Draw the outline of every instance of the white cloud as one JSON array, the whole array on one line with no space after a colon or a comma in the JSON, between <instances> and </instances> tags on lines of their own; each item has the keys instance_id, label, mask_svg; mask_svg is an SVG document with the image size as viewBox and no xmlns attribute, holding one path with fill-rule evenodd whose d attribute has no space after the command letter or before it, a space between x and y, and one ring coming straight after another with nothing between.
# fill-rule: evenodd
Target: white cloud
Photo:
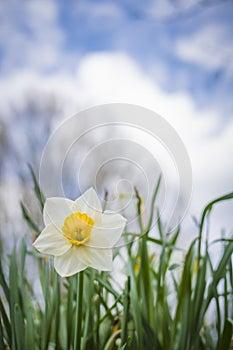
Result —
<instances>
[{"instance_id":1,"label":"white cloud","mask_svg":"<svg viewBox=\"0 0 233 350\"><path fill-rule=\"evenodd\" d=\"M129 56L121 53L102 53L87 55L82 59L77 67L76 77L63 72L45 77L29 71L21 72L17 75L13 75L1 81L0 86L1 92L0 109L14 103L22 104L26 93L30 90L41 91L55 94L64 105L64 115L68 116L76 112L81 108L92 106L96 104L118 102L125 102L140 105L152 109L166 119L178 132L186 146L193 166L194 186L193 196L190 214L198 214L203 204L214 197L228 191L232 190L233 186L232 174L233 168L231 157L231 151L233 147L233 122L219 132L218 116L214 111L206 110L198 110L193 101L188 94L180 93L167 93L161 90L151 78L145 74ZM218 217L216 228L230 224L232 215L226 212Z\"/></svg>"},{"instance_id":2,"label":"white cloud","mask_svg":"<svg viewBox=\"0 0 233 350\"><path fill-rule=\"evenodd\" d=\"M40 69L48 69L62 63L64 56L62 46L64 39L64 35L58 23L58 6L54 0L35 0L23 2L15 0L11 0L2 4L0 11L0 47L3 51L2 64L2 70L7 71L21 67L26 67Z\"/></svg>"},{"instance_id":3,"label":"white cloud","mask_svg":"<svg viewBox=\"0 0 233 350\"><path fill-rule=\"evenodd\" d=\"M186 146L190 156L193 168L194 178L193 206L190 210L196 213L201 204L213 197L233 189L233 182L232 178L233 168L230 151L233 147L233 140L231 136L233 132L233 123L229 123L227 127L219 133L219 119L217 114L209 110L198 110L194 103L188 94L180 93L166 93L159 88L137 65L134 61L127 56L119 53L111 55L102 53L91 55L84 58L78 69L77 77L82 93L82 98L88 102L97 103L121 102L132 103L144 106L153 110L168 120L171 125L176 129Z\"/></svg>"},{"instance_id":4,"label":"white cloud","mask_svg":"<svg viewBox=\"0 0 233 350\"><path fill-rule=\"evenodd\" d=\"M195 0L185 1L181 0L181 1L172 2L168 0L153 0L151 6L147 11L147 15L151 18L157 19L160 20L169 20L169 19L178 17L180 14L185 13L185 12L190 10L197 5L197 1Z\"/></svg>"},{"instance_id":5,"label":"white cloud","mask_svg":"<svg viewBox=\"0 0 233 350\"><path fill-rule=\"evenodd\" d=\"M201 10L205 7L202 0L178 0L174 1L168 0L151 0L147 2L147 7L143 1L139 2L134 6L134 10L130 11L130 6L126 9L131 13L139 16L139 18L149 19L155 21L163 21L167 22L170 20L180 20L183 16L191 14L195 14L196 11Z\"/></svg>"},{"instance_id":6,"label":"white cloud","mask_svg":"<svg viewBox=\"0 0 233 350\"><path fill-rule=\"evenodd\" d=\"M231 42L231 35L229 38L229 32L226 27L214 25L208 25L188 37L181 39L179 39L176 45L176 53L178 57L184 61L190 62L201 66L209 70L218 69L222 67L226 68L230 68L232 71L233 65L232 63L233 59L233 51L230 44Z\"/></svg>"},{"instance_id":7,"label":"white cloud","mask_svg":"<svg viewBox=\"0 0 233 350\"><path fill-rule=\"evenodd\" d=\"M116 5L116 3L106 2L95 2L86 0L86 1L77 2L76 6L73 10L75 11L77 15L88 16L88 19L101 19L105 20L107 19L111 19L111 20L120 18L120 17L124 15L119 6Z\"/></svg>"}]
</instances>

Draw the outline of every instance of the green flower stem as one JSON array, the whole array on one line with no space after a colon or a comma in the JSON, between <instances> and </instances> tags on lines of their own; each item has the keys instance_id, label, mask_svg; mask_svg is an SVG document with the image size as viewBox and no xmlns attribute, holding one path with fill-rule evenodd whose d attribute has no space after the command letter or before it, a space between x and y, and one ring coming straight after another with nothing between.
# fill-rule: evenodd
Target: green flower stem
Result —
<instances>
[{"instance_id":1,"label":"green flower stem","mask_svg":"<svg viewBox=\"0 0 233 350\"><path fill-rule=\"evenodd\" d=\"M83 295L83 287L84 273L82 270L81 272L77 274L77 285L76 304L75 324L74 343L74 347L72 347L76 350L80 350L81 348L81 339L82 319L82 315Z\"/></svg>"},{"instance_id":2,"label":"green flower stem","mask_svg":"<svg viewBox=\"0 0 233 350\"><path fill-rule=\"evenodd\" d=\"M130 308L130 277L129 275L125 284L125 288L123 300L124 300L124 310L122 324L121 343L122 348L127 342L128 334L128 327Z\"/></svg>"}]
</instances>

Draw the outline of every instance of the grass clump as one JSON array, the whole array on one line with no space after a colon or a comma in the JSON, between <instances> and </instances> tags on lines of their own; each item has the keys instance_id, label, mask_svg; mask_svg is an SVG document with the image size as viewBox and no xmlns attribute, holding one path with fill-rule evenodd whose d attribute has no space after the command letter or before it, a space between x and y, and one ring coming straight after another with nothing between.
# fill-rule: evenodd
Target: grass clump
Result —
<instances>
[{"instance_id":1,"label":"grass clump","mask_svg":"<svg viewBox=\"0 0 233 350\"><path fill-rule=\"evenodd\" d=\"M198 236L190 244L182 262L174 262L177 250L177 243L180 233L180 228L171 236L166 236L158 212L153 211L160 183L159 179L152 201L149 222L144 227L141 212L141 197L136 189L139 232L138 239L132 241L131 232L125 233L126 245L116 251L117 259L122 259L124 267L123 285L116 288L113 274L105 272L100 273L90 268L75 276L61 279L56 273L50 260L38 254L27 246L24 238L13 250L11 255L7 257L1 254L0 269L0 349L24 350L68 349L97 350L122 350L126 349L139 350L198 350L202 349L225 350L232 348L233 292L233 282L232 261L233 239L204 240L203 236L206 220L214 205L233 198L233 192L215 199L206 206L201 217ZM29 261L37 266L38 275L33 277L38 283L36 288L32 288L30 279L25 271ZM35 234L39 234L40 230L22 203L23 216ZM35 193L43 209L44 199L34 175ZM158 216L157 225L158 237L153 237L151 231L154 214ZM216 263L211 256L211 249L218 245L219 257ZM82 292L79 287L81 282L84 286ZM157 255L157 260L153 259L155 251ZM210 311L212 316L206 317Z\"/></svg>"}]
</instances>

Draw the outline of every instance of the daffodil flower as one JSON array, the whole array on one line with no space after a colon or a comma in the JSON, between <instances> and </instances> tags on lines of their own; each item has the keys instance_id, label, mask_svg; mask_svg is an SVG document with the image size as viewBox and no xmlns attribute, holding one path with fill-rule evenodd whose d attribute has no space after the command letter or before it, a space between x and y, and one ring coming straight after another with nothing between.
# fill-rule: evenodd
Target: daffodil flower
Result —
<instances>
[{"instance_id":1,"label":"daffodil flower","mask_svg":"<svg viewBox=\"0 0 233 350\"><path fill-rule=\"evenodd\" d=\"M100 201L94 189L90 188L80 197L74 201L64 198L48 198L45 203L43 214L45 228L32 245L40 252L54 256L54 266L58 274L63 277L73 275L89 267L104 271L110 271L112 268L112 249L120 238L126 223L126 219L119 214L107 211L103 212Z\"/></svg>"}]
</instances>

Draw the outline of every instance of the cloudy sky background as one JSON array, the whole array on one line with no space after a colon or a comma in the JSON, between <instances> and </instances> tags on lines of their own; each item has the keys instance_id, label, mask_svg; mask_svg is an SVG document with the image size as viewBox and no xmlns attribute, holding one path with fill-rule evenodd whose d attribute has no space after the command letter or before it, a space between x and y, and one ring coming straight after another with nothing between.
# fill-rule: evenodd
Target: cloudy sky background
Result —
<instances>
[{"instance_id":1,"label":"cloudy sky background","mask_svg":"<svg viewBox=\"0 0 233 350\"><path fill-rule=\"evenodd\" d=\"M233 163L232 159L233 141L233 41L233 1L201 0L185 1L157 0L135 1L131 0L109 1L74 1L34 0L24 1L12 0L6 1L0 0L0 115L2 128L5 126L9 141L16 144L15 148L23 149L21 159L27 158L27 151L22 145L26 131L33 125L24 125L23 118L19 112L24 110L28 95L33 94L39 105L45 103L45 96L53 96L59 103L59 121L85 108L103 103L122 102L137 104L151 109L163 116L176 130L185 144L191 160L193 171L193 194L189 214L198 215L205 202L219 195L233 190ZM216 231L221 227L226 227L228 234L232 228L232 215L233 205L231 204L217 209L215 215ZM16 180L18 163L11 162L1 155L3 159L2 166L1 183L10 182L11 190ZM7 195L12 203L16 198L9 188ZM37 131L43 133L43 129L37 125Z\"/></svg>"}]
</instances>

